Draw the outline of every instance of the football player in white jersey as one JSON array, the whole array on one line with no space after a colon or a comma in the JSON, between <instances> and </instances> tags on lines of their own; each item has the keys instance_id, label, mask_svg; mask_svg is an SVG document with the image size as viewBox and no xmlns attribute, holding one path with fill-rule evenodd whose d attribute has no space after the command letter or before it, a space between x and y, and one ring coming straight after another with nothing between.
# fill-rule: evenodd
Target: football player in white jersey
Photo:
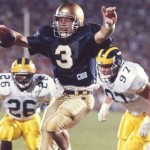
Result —
<instances>
[{"instance_id":1,"label":"football player in white jersey","mask_svg":"<svg viewBox=\"0 0 150 150\"><path fill-rule=\"evenodd\" d=\"M56 90L56 85L52 78L46 75L42 74L35 74L36 70L35 66L31 60L27 58L23 57L14 61L11 68L11 73L0 73L0 100L3 101L4 107L6 111L6 115L0 120L0 134L1 146L1 150L12 150L12 141L21 137L23 137L25 141L28 150L38 150L39 146L40 128L40 122L41 122L39 114L40 106L44 103L50 101L51 98L61 96L63 92L63 89Z\"/></svg>"},{"instance_id":2,"label":"football player in white jersey","mask_svg":"<svg viewBox=\"0 0 150 150\"><path fill-rule=\"evenodd\" d=\"M119 137L118 146L117 150L142 150L149 149L148 144L150 141L150 107L149 109L150 101L150 85L148 77L143 68L139 64L123 60L120 50L115 46L111 46L107 49L101 50L96 59L98 66L100 81L100 85L104 88L105 98L101 108L98 114L98 121L105 121L110 107L113 101L121 103L126 109L126 111L122 118L118 132L118 139Z\"/></svg>"}]
</instances>

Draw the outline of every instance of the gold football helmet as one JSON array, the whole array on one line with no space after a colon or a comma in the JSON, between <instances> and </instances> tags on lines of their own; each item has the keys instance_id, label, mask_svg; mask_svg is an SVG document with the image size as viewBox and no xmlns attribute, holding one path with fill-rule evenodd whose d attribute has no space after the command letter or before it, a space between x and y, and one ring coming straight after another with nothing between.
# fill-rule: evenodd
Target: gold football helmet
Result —
<instances>
[{"instance_id":1,"label":"gold football helmet","mask_svg":"<svg viewBox=\"0 0 150 150\"><path fill-rule=\"evenodd\" d=\"M100 50L100 51L96 59L97 64L98 64L100 76L101 81L107 82L110 83L114 78L117 74L122 64L122 57L121 52L118 47L111 45L108 49L104 49ZM108 68L108 73L104 74L104 71L103 73L102 68Z\"/></svg>"},{"instance_id":2,"label":"gold football helmet","mask_svg":"<svg viewBox=\"0 0 150 150\"><path fill-rule=\"evenodd\" d=\"M21 58L20 58L14 61L11 67L11 71L13 78L13 79L15 83L18 87L19 89L24 90L28 88L32 81L33 75L35 74L36 70L35 66L31 60L27 58L23 57Z\"/></svg>"},{"instance_id":3,"label":"gold football helmet","mask_svg":"<svg viewBox=\"0 0 150 150\"><path fill-rule=\"evenodd\" d=\"M78 27L83 25L84 19L84 13L81 7L75 3L70 3L72 2L61 5L56 11L56 15L55 13L53 21L54 29L54 34L56 37L60 37L65 38L71 36ZM71 32L69 31L65 31L61 30L61 28L58 23L58 19L61 18L71 18L73 21L72 25L70 26L72 30ZM69 26L68 27L69 29Z\"/></svg>"}]
</instances>

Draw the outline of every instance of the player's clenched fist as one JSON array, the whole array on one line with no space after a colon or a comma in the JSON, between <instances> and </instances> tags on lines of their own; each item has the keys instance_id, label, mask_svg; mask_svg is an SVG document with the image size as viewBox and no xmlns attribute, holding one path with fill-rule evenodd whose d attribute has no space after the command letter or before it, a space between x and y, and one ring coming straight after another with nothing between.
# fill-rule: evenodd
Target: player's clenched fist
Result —
<instances>
[{"instance_id":1,"label":"player's clenched fist","mask_svg":"<svg viewBox=\"0 0 150 150\"><path fill-rule=\"evenodd\" d=\"M7 26L1 25L0 26L0 46L5 47L7 48L12 46L16 40L16 36L13 31L6 27Z\"/></svg>"},{"instance_id":2,"label":"player's clenched fist","mask_svg":"<svg viewBox=\"0 0 150 150\"><path fill-rule=\"evenodd\" d=\"M103 6L102 5L101 10L105 24L106 24L106 28L109 29L113 29L115 25L116 21L117 23L117 18L116 7L111 7L105 8L105 6Z\"/></svg>"}]
</instances>

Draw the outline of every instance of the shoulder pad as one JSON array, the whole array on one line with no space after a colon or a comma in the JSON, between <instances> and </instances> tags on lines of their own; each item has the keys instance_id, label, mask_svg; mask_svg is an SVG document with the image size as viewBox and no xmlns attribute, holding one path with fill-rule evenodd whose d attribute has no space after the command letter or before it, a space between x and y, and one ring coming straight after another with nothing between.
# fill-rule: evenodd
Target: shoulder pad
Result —
<instances>
[{"instance_id":1,"label":"shoulder pad","mask_svg":"<svg viewBox=\"0 0 150 150\"><path fill-rule=\"evenodd\" d=\"M79 27L77 31L79 30L80 32L82 30L87 32L88 31L92 31L92 33L95 33L99 31L101 27L100 25L96 24L88 23L90 24L87 24L83 26Z\"/></svg>"},{"instance_id":2,"label":"shoulder pad","mask_svg":"<svg viewBox=\"0 0 150 150\"><path fill-rule=\"evenodd\" d=\"M145 85L149 82L149 78L144 70L139 64L135 64L137 69L137 74L134 80L134 81L131 86L129 90L129 91L137 93L141 92L141 89L142 91L144 86L145 88Z\"/></svg>"},{"instance_id":3,"label":"shoulder pad","mask_svg":"<svg viewBox=\"0 0 150 150\"><path fill-rule=\"evenodd\" d=\"M36 37L36 35L40 36L41 35L47 37L49 37L53 35L53 28L51 26L47 25L48 26L45 26L39 29L35 35Z\"/></svg>"},{"instance_id":4,"label":"shoulder pad","mask_svg":"<svg viewBox=\"0 0 150 150\"><path fill-rule=\"evenodd\" d=\"M98 32L100 30L101 26L102 25L90 23L88 25L90 29L94 32Z\"/></svg>"},{"instance_id":5,"label":"shoulder pad","mask_svg":"<svg viewBox=\"0 0 150 150\"><path fill-rule=\"evenodd\" d=\"M120 70L114 83L114 86L113 87L116 92L123 93L127 91L131 86L133 82L137 75L137 69L134 63L129 62L125 62L122 66Z\"/></svg>"},{"instance_id":6,"label":"shoulder pad","mask_svg":"<svg viewBox=\"0 0 150 150\"><path fill-rule=\"evenodd\" d=\"M10 94L10 88L12 80L12 78L11 73L0 73L0 95L2 96L6 96Z\"/></svg>"},{"instance_id":7,"label":"shoulder pad","mask_svg":"<svg viewBox=\"0 0 150 150\"><path fill-rule=\"evenodd\" d=\"M36 90L40 91L39 92L39 96L41 97L42 96L51 95L53 90L55 90L56 89L55 84L52 78L47 75L43 74L35 74L34 77L34 81L36 86Z\"/></svg>"}]
</instances>

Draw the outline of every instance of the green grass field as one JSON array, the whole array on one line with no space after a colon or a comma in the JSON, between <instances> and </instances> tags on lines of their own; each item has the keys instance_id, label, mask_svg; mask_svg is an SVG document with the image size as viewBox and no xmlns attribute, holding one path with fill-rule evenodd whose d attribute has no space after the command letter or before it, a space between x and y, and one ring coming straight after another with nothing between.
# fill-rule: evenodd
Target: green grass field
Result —
<instances>
[{"instance_id":1,"label":"green grass field","mask_svg":"<svg viewBox=\"0 0 150 150\"><path fill-rule=\"evenodd\" d=\"M94 111L90 113L83 121L73 128L69 130L71 141L72 146L72 150L112 150L116 150L117 142L117 131L120 121L122 114L123 113L119 113L115 112L114 113L110 112L108 116L108 120L107 121L102 123L97 121L97 112L94 112ZM13 150L27 150L23 140L21 137L21 139L15 140L13 143Z\"/></svg>"}]
</instances>

